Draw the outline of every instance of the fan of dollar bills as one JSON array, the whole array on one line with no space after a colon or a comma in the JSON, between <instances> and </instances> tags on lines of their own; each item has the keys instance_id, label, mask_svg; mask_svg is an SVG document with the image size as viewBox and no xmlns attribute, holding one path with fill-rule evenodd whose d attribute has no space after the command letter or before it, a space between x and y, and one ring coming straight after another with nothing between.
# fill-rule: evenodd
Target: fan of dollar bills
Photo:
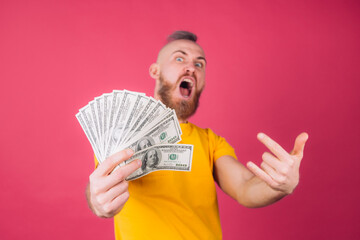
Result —
<instances>
[{"instance_id":1,"label":"fan of dollar bills","mask_svg":"<svg viewBox=\"0 0 360 240\"><path fill-rule=\"evenodd\" d=\"M128 177L127 180L132 180L145 175L153 171L160 170L190 171L191 169L193 146L184 144L175 144L181 141L181 129L174 110L166 107L162 102L150 97L145 96L145 94L124 90L115 90L111 93L107 93L97 97L87 105L79 110L76 116L92 147L96 157L100 164L109 156L118 151L129 148L135 152L131 158L120 165L126 164L136 159L142 159L142 166Z\"/></svg>"}]
</instances>

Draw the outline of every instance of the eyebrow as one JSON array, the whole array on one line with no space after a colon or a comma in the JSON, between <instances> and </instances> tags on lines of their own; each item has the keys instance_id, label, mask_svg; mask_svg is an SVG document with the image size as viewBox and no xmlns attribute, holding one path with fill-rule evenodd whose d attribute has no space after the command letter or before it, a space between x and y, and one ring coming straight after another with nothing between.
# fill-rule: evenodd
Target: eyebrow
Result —
<instances>
[{"instance_id":1,"label":"eyebrow","mask_svg":"<svg viewBox=\"0 0 360 240\"><path fill-rule=\"evenodd\" d=\"M184 55L189 55L187 53L181 50L177 50L175 51L170 55L172 55L178 52L182 53ZM206 59L205 58L205 57L200 56L198 57L197 58L197 59L202 60L206 61L204 62L207 63Z\"/></svg>"}]
</instances>

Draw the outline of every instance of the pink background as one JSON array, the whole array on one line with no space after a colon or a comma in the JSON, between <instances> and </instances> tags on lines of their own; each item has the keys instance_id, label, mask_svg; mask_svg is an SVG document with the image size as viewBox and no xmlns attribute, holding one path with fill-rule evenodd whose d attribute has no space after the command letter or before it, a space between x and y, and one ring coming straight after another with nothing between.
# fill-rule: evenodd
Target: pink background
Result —
<instances>
[{"instance_id":1,"label":"pink background","mask_svg":"<svg viewBox=\"0 0 360 240\"><path fill-rule=\"evenodd\" d=\"M266 148L255 139L260 130L270 135L288 150L292 149L295 136L304 130L310 135L301 169L301 182L294 194L271 206L259 209L245 209L219 190L219 202L224 239L360 239L359 185L360 88L360 5L358 1L199 1L188 0L176 1L44 1L8 1L0 1L0 56L1 102L0 235L0 239L113 239L112 219L98 219L87 208L84 191L88 178L94 167L91 148L74 115L93 98L114 89L127 89L153 95L154 81L148 76L148 67L153 62L167 35L178 29L195 31L208 57L207 84L198 112L192 121L202 127L209 127L227 139L234 146L241 163L251 160L258 162Z\"/></svg>"}]
</instances>

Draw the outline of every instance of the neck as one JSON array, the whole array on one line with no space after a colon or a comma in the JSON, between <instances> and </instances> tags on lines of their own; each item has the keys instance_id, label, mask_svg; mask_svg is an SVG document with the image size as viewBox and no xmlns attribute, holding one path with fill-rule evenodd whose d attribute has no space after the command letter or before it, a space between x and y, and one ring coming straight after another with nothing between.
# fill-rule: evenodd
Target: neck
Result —
<instances>
[{"instance_id":1,"label":"neck","mask_svg":"<svg viewBox=\"0 0 360 240\"><path fill-rule=\"evenodd\" d=\"M187 119L183 120L184 119L178 119L179 123L188 123Z\"/></svg>"}]
</instances>

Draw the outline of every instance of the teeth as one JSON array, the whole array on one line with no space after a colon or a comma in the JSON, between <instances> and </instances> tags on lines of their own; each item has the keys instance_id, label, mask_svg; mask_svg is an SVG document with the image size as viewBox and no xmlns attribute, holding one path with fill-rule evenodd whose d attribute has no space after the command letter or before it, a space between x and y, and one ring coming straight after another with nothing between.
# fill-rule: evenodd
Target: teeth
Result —
<instances>
[{"instance_id":1,"label":"teeth","mask_svg":"<svg viewBox=\"0 0 360 240\"><path fill-rule=\"evenodd\" d=\"M193 87L193 82L189 79L183 79L184 82L186 82L190 83L190 87Z\"/></svg>"}]
</instances>

